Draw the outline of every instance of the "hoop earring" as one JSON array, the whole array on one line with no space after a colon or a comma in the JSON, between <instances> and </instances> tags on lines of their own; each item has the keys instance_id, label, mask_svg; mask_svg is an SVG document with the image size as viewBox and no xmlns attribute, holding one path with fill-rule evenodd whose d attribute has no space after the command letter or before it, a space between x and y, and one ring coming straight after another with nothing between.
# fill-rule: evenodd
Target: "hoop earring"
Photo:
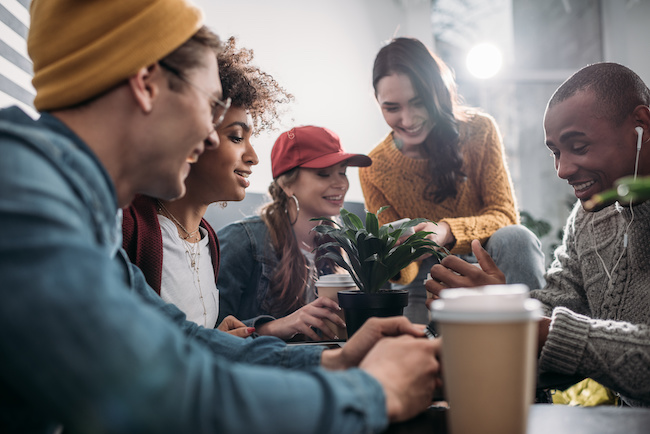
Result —
<instances>
[{"instance_id":1,"label":"hoop earring","mask_svg":"<svg viewBox=\"0 0 650 434\"><path fill-rule=\"evenodd\" d=\"M227 201L222 201L218 202L218 203L221 209L225 209L226 208L228 204Z\"/></svg>"},{"instance_id":2,"label":"hoop earring","mask_svg":"<svg viewBox=\"0 0 650 434\"><path fill-rule=\"evenodd\" d=\"M293 226L297 221L299 213L300 208L299 207L299 203L297 198L294 193L291 197L294 201L296 206L296 217L293 222L291 221L289 221L290 225ZM288 205L285 209L285 212L289 218L289 212Z\"/></svg>"}]
</instances>

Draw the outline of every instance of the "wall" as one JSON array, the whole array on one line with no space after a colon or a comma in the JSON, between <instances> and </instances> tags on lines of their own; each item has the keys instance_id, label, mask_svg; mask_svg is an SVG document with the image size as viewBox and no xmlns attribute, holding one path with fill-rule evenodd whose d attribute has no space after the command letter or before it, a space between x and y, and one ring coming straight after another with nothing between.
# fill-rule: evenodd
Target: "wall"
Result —
<instances>
[{"instance_id":1,"label":"wall","mask_svg":"<svg viewBox=\"0 0 650 434\"><path fill-rule=\"evenodd\" d=\"M650 1L644 0L613 1L607 0L601 0L603 41L604 60L622 63L637 72L646 84L650 84L650 57L647 52L648 42L650 38Z\"/></svg>"},{"instance_id":2,"label":"wall","mask_svg":"<svg viewBox=\"0 0 650 434\"><path fill-rule=\"evenodd\" d=\"M514 101L513 120L518 124L518 148L512 155L519 169L518 182L521 208L525 209L538 218L543 218L553 223L554 229L543 241L547 249L547 259L551 260L552 246L560 241L558 235L576 199L573 190L566 182L557 177L550 153L544 142L543 118L546 105L556 88L575 71L588 64L603 61L602 14L599 0L571 0L567 3L559 2L533 2L526 0L513 0L513 13L516 65L518 73L514 81Z\"/></svg>"}]
</instances>

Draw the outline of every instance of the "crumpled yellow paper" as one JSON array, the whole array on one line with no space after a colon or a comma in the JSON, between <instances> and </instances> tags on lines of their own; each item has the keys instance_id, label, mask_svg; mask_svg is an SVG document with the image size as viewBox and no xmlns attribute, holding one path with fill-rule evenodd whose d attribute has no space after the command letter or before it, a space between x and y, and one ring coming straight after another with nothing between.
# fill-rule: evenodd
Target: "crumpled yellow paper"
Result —
<instances>
[{"instance_id":1,"label":"crumpled yellow paper","mask_svg":"<svg viewBox=\"0 0 650 434\"><path fill-rule=\"evenodd\" d=\"M611 405L619 405L618 397L609 389L592 379L588 378L564 390L551 390L553 403L572 406L588 406Z\"/></svg>"}]
</instances>

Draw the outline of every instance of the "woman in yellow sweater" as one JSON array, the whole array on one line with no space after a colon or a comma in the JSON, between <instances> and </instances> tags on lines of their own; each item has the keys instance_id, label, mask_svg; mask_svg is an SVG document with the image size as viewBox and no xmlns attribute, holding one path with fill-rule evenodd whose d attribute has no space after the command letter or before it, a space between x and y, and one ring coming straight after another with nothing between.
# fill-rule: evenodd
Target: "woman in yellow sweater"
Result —
<instances>
[{"instance_id":1,"label":"woman in yellow sweater","mask_svg":"<svg viewBox=\"0 0 650 434\"><path fill-rule=\"evenodd\" d=\"M539 241L532 232L520 225L512 184L506 164L500 134L493 118L474 109L460 106L451 72L426 46L416 39L396 38L378 52L373 69L373 84L377 100L385 120L393 131L369 154L374 162L372 166L360 169L360 178L367 209L373 212L385 205L391 206L380 215L381 222L385 223L403 218L425 217L439 224L425 223L415 229L436 232L429 236L440 245L471 261L470 241L477 238L484 245L506 275L508 283L523 283L532 289L543 287L544 258ZM410 301L405 313L412 321L428 322L428 312L425 305L426 293L423 282L435 260L429 258L411 264L396 277L394 287L410 289Z\"/></svg>"}]
</instances>

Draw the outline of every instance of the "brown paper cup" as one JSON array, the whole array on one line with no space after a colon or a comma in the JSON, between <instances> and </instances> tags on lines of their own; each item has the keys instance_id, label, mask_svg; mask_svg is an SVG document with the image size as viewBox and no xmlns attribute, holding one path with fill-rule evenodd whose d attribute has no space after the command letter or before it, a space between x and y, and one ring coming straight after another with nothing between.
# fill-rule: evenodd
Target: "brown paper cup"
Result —
<instances>
[{"instance_id":1,"label":"brown paper cup","mask_svg":"<svg viewBox=\"0 0 650 434\"><path fill-rule=\"evenodd\" d=\"M537 322L541 315L538 301L528 298L526 286L520 285L499 285L476 290L446 290L441 292L441 299L432 302L431 313L442 338L442 369L446 398L450 405L449 416L450 433L455 434L526 434L529 407L533 403L536 372ZM473 295L466 291L477 291Z\"/></svg>"}]
</instances>

